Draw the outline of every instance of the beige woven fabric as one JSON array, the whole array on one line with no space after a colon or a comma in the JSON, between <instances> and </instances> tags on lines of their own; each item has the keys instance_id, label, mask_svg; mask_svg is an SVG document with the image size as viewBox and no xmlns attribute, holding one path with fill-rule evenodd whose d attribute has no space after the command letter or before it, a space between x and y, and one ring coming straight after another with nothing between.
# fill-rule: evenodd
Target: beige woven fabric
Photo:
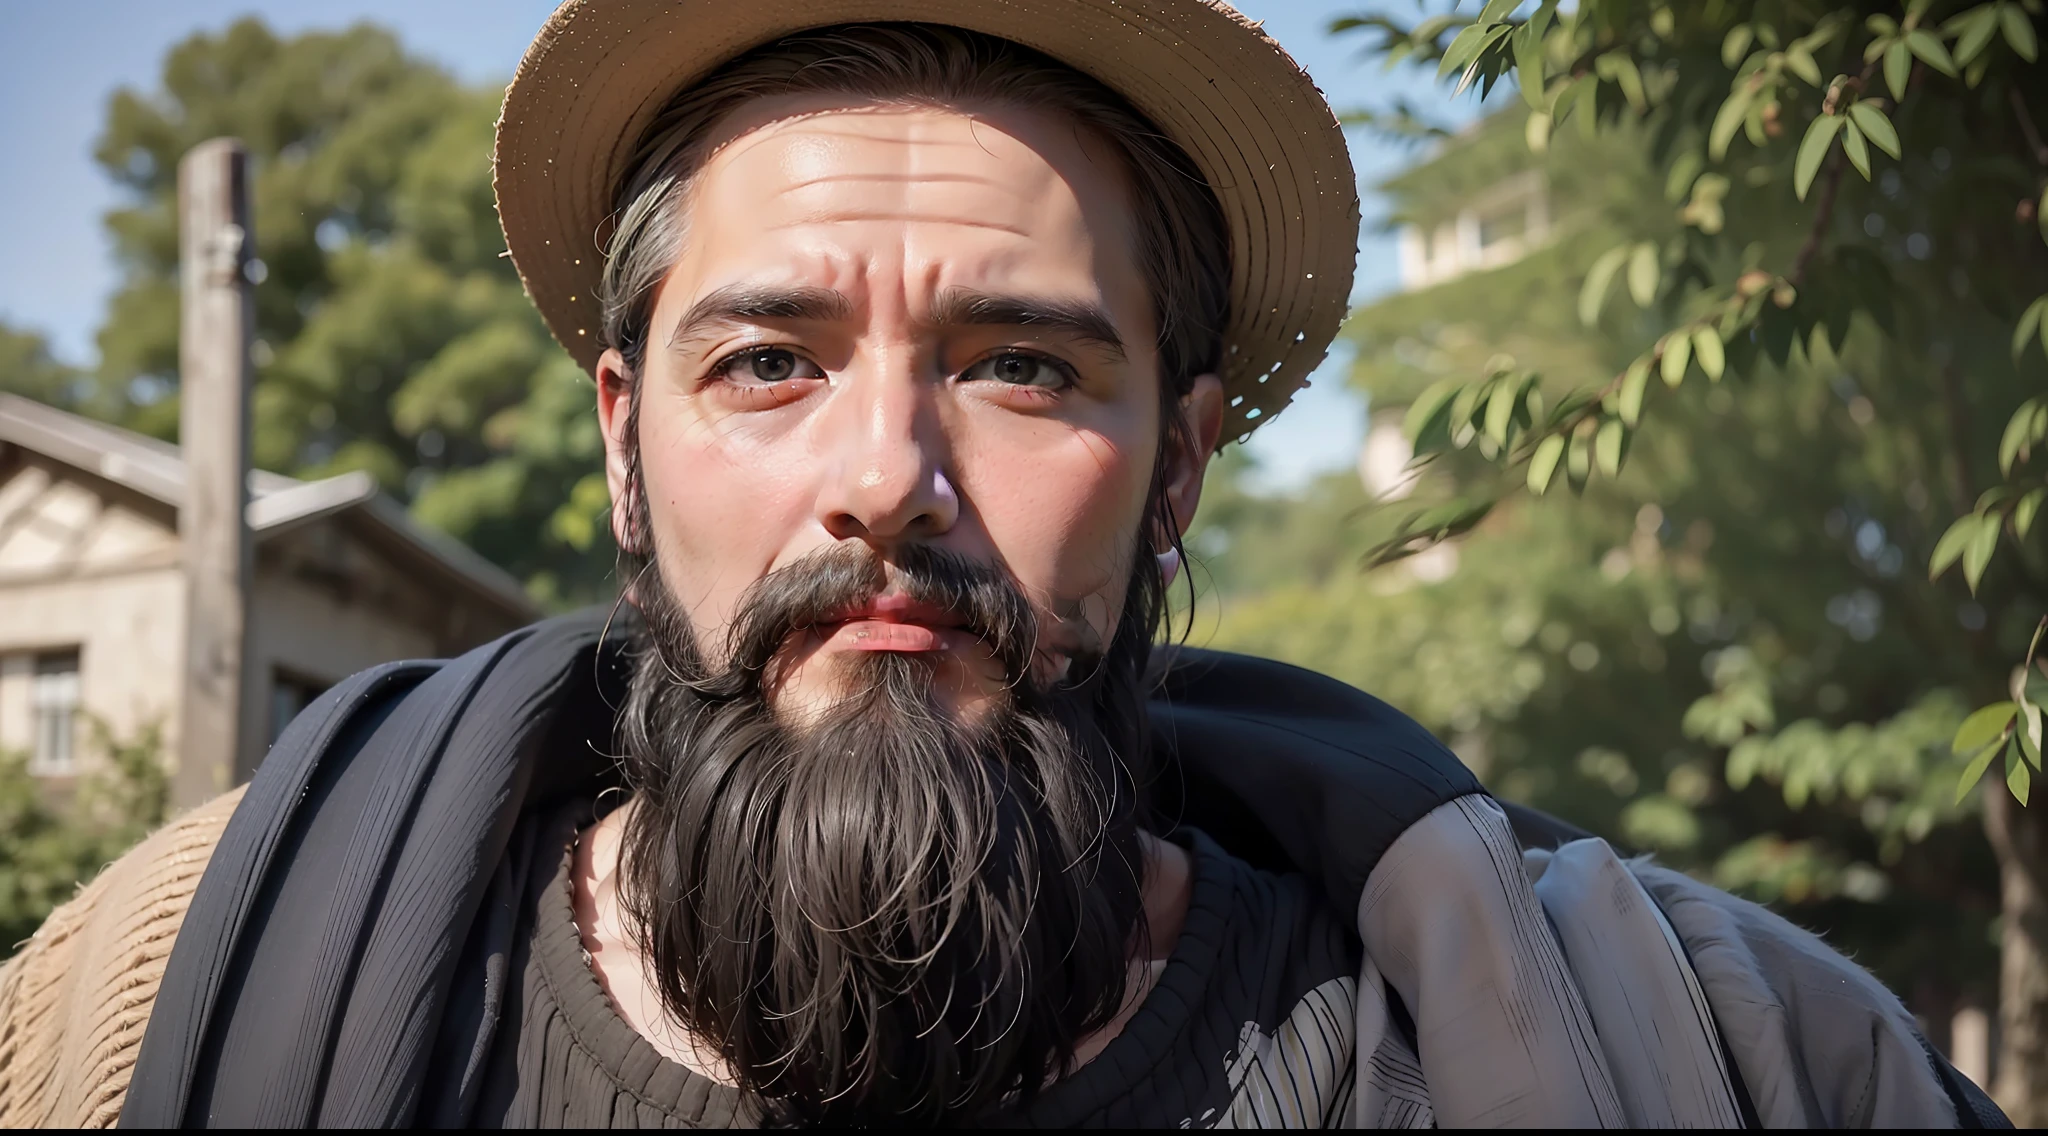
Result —
<instances>
[{"instance_id":1,"label":"beige woven fabric","mask_svg":"<svg viewBox=\"0 0 2048 1136\"><path fill-rule=\"evenodd\" d=\"M104 870L71 901L56 910L17 955L0 968L0 1127L108 1128L117 1122L159 983L191 897L242 791L238 789L175 819Z\"/></svg>"}]
</instances>

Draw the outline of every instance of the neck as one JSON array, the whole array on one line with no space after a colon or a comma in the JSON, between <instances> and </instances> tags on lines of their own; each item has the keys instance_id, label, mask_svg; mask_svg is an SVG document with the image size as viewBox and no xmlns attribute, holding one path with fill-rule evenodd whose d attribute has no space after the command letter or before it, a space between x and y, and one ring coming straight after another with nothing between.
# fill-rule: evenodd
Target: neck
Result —
<instances>
[{"instance_id":1,"label":"neck","mask_svg":"<svg viewBox=\"0 0 2048 1136\"><path fill-rule=\"evenodd\" d=\"M619 855L623 831L637 802L629 801L580 834L572 870L575 919L592 969L621 1018L665 1057L722 1084L734 1083L714 1047L691 1035L666 1012L631 933L620 898ZM1139 843L1144 862L1142 899L1144 920L1133 936L1131 947L1132 976L1124 1006L1109 1024L1083 1040L1075 1047L1075 1068L1097 1056L1123 1030L1149 993L1160 968L1150 965L1168 958L1181 933L1191 893L1192 867L1188 854L1177 845L1141 831Z\"/></svg>"}]
</instances>

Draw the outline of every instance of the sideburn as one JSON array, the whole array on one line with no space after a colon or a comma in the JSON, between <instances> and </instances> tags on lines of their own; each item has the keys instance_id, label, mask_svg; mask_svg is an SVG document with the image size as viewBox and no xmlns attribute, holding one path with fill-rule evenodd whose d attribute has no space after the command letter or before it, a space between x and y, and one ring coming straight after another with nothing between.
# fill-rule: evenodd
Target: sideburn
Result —
<instances>
[{"instance_id":1,"label":"sideburn","mask_svg":"<svg viewBox=\"0 0 2048 1136\"><path fill-rule=\"evenodd\" d=\"M1147 742L1140 680L1163 596L1147 556L1135 565L1126 611L1108 652L1074 686L1041 692L1027 681L1031 642L1013 620L1030 606L1000 572L912 556L896 564L908 587L949 599L1010 669L1011 697L971 728L955 722L933 704L931 663L916 655L876 654L849 660L852 692L809 729L782 724L762 696L769 658L788 633L836 607L846 589L880 589L852 560L771 577L748 595L724 666L708 668L658 567L643 561L631 591L643 618L642 652L621 719L625 771L636 800L621 852L624 905L668 1013L721 1055L743 1088L770 1103L773 1119L795 1124L969 1124L1003 1099L1026 1099L1070 1067L1075 1044L1113 1018L1125 998L1130 949L1142 936L1139 785Z\"/></svg>"}]
</instances>

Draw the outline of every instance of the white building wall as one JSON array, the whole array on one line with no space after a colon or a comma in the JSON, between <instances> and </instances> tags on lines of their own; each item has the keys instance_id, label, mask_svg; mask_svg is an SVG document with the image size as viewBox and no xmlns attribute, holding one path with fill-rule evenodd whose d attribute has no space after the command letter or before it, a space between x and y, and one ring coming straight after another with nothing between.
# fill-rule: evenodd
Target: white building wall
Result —
<instances>
[{"instance_id":1,"label":"white building wall","mask_svg":"<svg viewBox=\"0 0 2048 1136\"><path fill-rule=\"evenodd\" d=\"M0 748L18 752L28 751L33 739L33 711L30 700L36 654L72 648L79 652L80 710L103 721L116 738L130 738L152 723L163 729L167 756L174 751L184 629L182 575L172 567L149 569L121 576L101 575L0 584ZM83 761L91 761L90 727L83 721L77 724L77 749Z\"/></svg>"}]
</instances>

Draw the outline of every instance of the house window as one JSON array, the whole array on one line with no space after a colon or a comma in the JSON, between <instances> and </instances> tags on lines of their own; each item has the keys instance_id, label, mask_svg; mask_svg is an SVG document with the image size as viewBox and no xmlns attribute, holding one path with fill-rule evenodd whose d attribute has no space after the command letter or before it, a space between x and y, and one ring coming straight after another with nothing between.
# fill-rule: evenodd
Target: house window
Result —
<instances>
[{"instance_id":1,"label":"house window","mask_svg":"<svg viewBox=\"0 0 2048 1136\"><path fill-rule=\"evenodd\" d=\"M1520 201L1510 206L1480 216L1478 224L1479 244L1482 253L1493 251L1506 242L1524 237L1528 228L1527 211Z\"/></svg>"},{"instance_id":2,"label":"house window","mask_svg":"<svg viewBox=\"0 0 2048 1136\"><path fill-rule=\"evenodd\" d=\"M269 742L274 744L295 717L324 691L328 685L283 671L273 671L270 705Z\"/></svg>"},{"instance_id":3,"label":"house window","mask_svg":"<svg viewBox=\"0 0 2048 1136\"><path fill-rule=\"evenodd\" d=\"M76 650L41 654L36 657L30 699L34 728L30 769L34 774L50 776L72 775L76 772L76 723L79 707L79 657Z\"/></svg>"}]
</instances>

